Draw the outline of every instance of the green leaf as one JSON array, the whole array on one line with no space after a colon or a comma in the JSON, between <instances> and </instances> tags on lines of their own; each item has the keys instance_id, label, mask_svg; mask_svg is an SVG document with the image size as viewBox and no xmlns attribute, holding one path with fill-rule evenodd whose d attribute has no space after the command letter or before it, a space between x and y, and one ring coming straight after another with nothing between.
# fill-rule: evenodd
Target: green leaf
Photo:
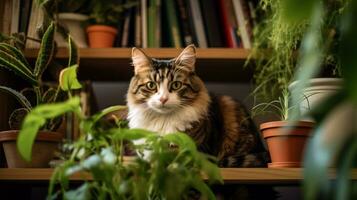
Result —
<instances>
[{"instance_id":1,"label":"green leaf","mask_svg":"<svg viewBox=\"0 0 357 200\"><path fill-rule=\"evenodd\" d=\"M82 88L82 86L79 82L77 78L77 71L78 65L74 65L61 70L59 80L60 86L63 91L68 91Z\"/></svg>"},{"instance_id":2,"label":"green leaf","mask_svg":"<svg viewBox=\"0 0 357 200\"><path fill-rule=\"evenodd\" d=\"M89 183L84 183L78 188L77 189L68 191L64 193L64 199L73 200L86 200L91 199L90 187Z\"/></svg>"},{"instance_id":3,"label":"green leaf","mask_svg":"<svg viewBox=\"0 0 357 200\"><path fill-rule=\"evenodd\" d=\"M351 169L354 167L353 164L356 160L357 156L357 137L353 137L349 140L347 140L345 145L343 145L346 150L347 151L342 151L340 154L341 160L338 165L337 177L336 192L336 199L339 200L351 199L350 192L351 183L350 179L351 175ZM350 134L353 135L357 135L355 134Z\"/></svg>"},{"instance_id":4,"label":"green leaf","mask_svg":"<svg viewBox=\"0 0 357 200\"><path fill-rule=\"evenodd\" d=\"M192 139L187 134L178 132L179 133L166 134L168 135L163 136L163 138L169 142L176 144L181 148L183 149L187 149L190 151L196 152L197 150L196 146Z\"/></svg>"},{"instance_id":5,"label":"green leaf","mask_svg":"<svg viewBox=\"0 0 357 200\"><path fill-rule=\"evenodd\" d=\"M342 74L344 78L346 88L349 94L353 101L357 104L357 92L356 88L357 82L357 61L355 55L357 51L357 27L355 21L357 18L357 1L350 1L347 9L345 10L340 24L341 37L339 53L341 64Z\"/></svg>"},{"instance_id":6,"label":"green leaf","mask_svg":"<svg viewBox=\"0 0 357 200\"><path fill-rule=\"evenodd\" d=\"M202 159L201 160L202 172L206 174L209 180L209 183L212 183L217 182L223 184L223 180L221 175L219 167L215 164L206 159L204 155L202 153L201 155Z\"/></svg>"},{"instance_id":7,"label":"green leaf","mask_svg":"<svg viewBox=\"0 0 357 200\"><path fill-rule=\"evenodd\" d=\"M197 177L192 177L192 183L193 187L199 191L203 196L208 198L210 200L214 200L216 199L214 194L211 190L202 180L199 176L195 176Z\"/></svg>"},{"instance_id":8,"label":"green leaf","mask_svg":"<svg viewBox=\"0 0 357 200\"><path fill-rule=\"evenodd\" d=\"M152 135L158 135L153 132L142 129L125 129L120 128L116 129L110 130L113 135L113 139L120 140L136 140L140 139L145 138Z\"/></svg>"},{"instance_id":9,"label":"green leaf","mask_svg":"<svg viewBox=\"0 0 357 200\"><path fill-rule=\"evenodd\" d=\"M18 100L18 102L28 110L30 111L32 108L31 104L30 103L26 97L19 92L12 89L4 86L0 86L0 91L2 91L10 94Z\"/></svg>"},{"instance_id":10,"label":"green leaf","mask_svg":"<svg viewBox=\"0 0 357 200\"><path fill-rule=\"evenodd\" d=\"M119 106L113 106L106 108L92 116L93 122L94 123L95 123L103 117L108 114L112 112L121 110L126 109L128 108L126 106L122 106L118 105Z\"/></svg>"},{"instance_id":11,"label":"green leaf","mask_svg":"<svg viewBox=\"0 0 357 200\"><path fill-rule=\"evenodd\" d=\"M323 49L321 35L321 26L323 14L322 5L315 8L311 26L310 27L304 37L302 43L300 50L300 56L298 60L297 69L294 79L298 81L295 89L291 92L292 96L292 105L298 105L301 101L302 96L301 95L308 84L310 79L316 75L319 71L323 56L324 52L320 49ZM299 110L298 106L295 106L291 115L291 120L294 121L298 120L299 116Z\"/></svg>"},{"instance_id":12,"label":"green leaf","mask_svg":"<svg viewBox=\"0 0 357 200\"><path fill-rule=\"evenodd\" d=\"M55 43L54 41L55 27L54 23L51 23L44 34L42 39L40 48L36 62L35 67L34 73L38 80L41 76L42 76L42 74L45 70L51 61L54 53Z\"/></svg>"},{"instance_id":13,"label":"green leaf","mask_svg":"<svg viewBox=\"0 0 357 200\"><path fill-rule=\"evenodd\" d=\"M45 92L44 93L42 97L42 101L40 102L47 102L45 103L53 102L55 98L56 94L56 89L55 89L51 87L52 88L50 88Z\"/></svg>"},{"instance_id":14,"label":"green leaf","mask_svg":"<svg viewBox=\"0 0 357 200\"><path fill-rule=\"evenodd\" d=\"M18 60L31 71L31 67L25 58L22 52L18 49L8 44L4 43L0 43L0 49L7 52L12 55L16 57L17 59Z\"/></svg>"},{"instance_id":15,"label":"green leaf","mask_svg":"<svg viewBox=\"0 0 357 200\"><path fill-rule=\"evenodd\" d=\"M23 78L27 81L28 81L32 84L36 85L40 84L38 82L31 71L19 60L15 57L16 56L8 53L10 52L5 51L2 49L0 49L0 66L12 71Z\"/></svg>"},{"instance_id":16,"label":"green leaf","mask_svg":"<svg viewBox=\"0 0 357 200\"><path fill-rule=\"evenodd\" d=\"M46 122L46 120L55 118L67 112L74 112L80 109L80 99L77 97L73 97L75 98L70 99L65 102L50 104L46 104L38 106L31 111L26 117L22 125L17 141L17 148L21 156L27 161L31 161L32 147L38 131Z\"/></svg>"},{"instance_id":17,"label":"green leaf","mask_svg":"<svg viewBox=\"0 0 357 200\"><path fill-rule=\"evenodd\" d=\"M310 19L311 15L313 14L314 8L317 4L321 4L320 0L283 0L281 1L282 7L280 10L282 13L283 19L287 21L289 23L301 23L302 21Z\"/></svg>"},{"instance_id":18,"label":"green leaf","mask_svg":"<svg viewBox=\"0 0 357 200\"><path fill-rule=\"evenodd\" d=\"M79 67L79 61L80 61L79 57L78 50L77 46L70 35L68 35L68 41L69 55L68 66L78 65Z\"/></svg>"}]
</instances>

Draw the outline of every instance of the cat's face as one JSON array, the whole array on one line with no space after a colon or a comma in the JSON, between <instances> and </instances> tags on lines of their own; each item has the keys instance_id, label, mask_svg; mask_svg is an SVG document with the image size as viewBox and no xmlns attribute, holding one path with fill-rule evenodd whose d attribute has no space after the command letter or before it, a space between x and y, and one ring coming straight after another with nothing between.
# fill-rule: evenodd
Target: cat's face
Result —
<instances>
[{"instance_id":1,"label":"cat's face","mask_svg":"<svg viewBox=\"0 0 357 200\"><path fill-rule=\"evenodd\" d=\"M170 60L160 60L148 57L144 52L137 48L133 48L132 53L132 58L135 74L130 83L128 94L128 103L139 105L142 105L146 108L162 114L166 114L193 104L197 99L200 90L204 87L202 81L194 74L196 56L195 53L195 47L192 45L186 47L178 57Z\"/></svg>"}]
</instances>

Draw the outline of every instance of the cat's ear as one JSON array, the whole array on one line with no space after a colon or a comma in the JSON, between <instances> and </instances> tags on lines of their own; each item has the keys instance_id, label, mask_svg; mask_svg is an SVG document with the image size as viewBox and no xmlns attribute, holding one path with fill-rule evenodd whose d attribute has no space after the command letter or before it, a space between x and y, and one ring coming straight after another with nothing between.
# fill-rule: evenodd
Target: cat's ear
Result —
<instances>
[{"instance_id":1,"label":"cat's ear","mask_svg":"<svg viewBox=\"0 0 357 200\"><path fill-rule=\"evenodd\" d=\"M196 54L196 49L194 45L190 45L186 47L177 58L176 57L175 64L178 65L183 66L189 69L190 71L194 71L195 70Z\"/></svg>"},{"instance_id":2,"label":"cat's ear","mask_svg":"<svg viewBox=\"0 0 357 200\"><path fill-rule=\"evenodd\" d=\"M140 72L146 70L150 68L151 61L149 57L140 49L135 47L133 47L132 50L132 63L134 67L135 74L139 73Z\"/></svg>"}]
</instances>

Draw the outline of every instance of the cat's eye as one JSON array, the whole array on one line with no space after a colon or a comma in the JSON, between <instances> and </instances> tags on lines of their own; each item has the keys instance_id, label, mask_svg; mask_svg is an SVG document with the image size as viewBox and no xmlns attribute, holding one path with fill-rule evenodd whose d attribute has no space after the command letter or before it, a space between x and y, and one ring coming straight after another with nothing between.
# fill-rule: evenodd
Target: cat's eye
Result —
<instances>
[{"instance_id":1,"label":"cat's eye","mask_svg":"<svg viewBox=\"0 0 357 200\"><path fill-rule=\"evenodd\" d=\"M150 81L146 83L146 87L150 90L155 90L156 88L156 83L152 81Z\"/></svg>"},{"instance_id":2,"label":"cat's eye","mask_svg":"<svg viewBox=\"0 0 357 200\"><path fill-rule=\"evenodd\" d=\"M173 90L177 90L181 88L182 86L182 82L178 81L176 81L171 84L171 89Z\"/></svg>"}]
</instances>

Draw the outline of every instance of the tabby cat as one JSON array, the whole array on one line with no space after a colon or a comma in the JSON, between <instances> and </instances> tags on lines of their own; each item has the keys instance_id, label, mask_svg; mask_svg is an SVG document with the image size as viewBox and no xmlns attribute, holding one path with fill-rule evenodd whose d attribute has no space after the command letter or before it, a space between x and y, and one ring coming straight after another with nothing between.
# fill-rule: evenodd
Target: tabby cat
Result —
<instances>
[{"instance_id":1,"label":"tabby cat","mask_svg":"<svg viewBox=\"0 0 357 200\"><path fill-rule=\"evenodd\" d=\"M219 162L219 167L265 167L267 162L266 153L253 122L249 117L243 105L235 101L230 96L215 96L209 94L202 80L196 75L195 71L196 51L194 46L190 45L184 49L178 57L168 60L161 60L149 57L141 50L137 48L132 48L132 63L134 67L135 74L131 80L127 95L129 128L141 128L157 132L163 135L179 131L184 132L191 136L197 144L199 150L217 157Z\"/></svg>"}]
</instances>

